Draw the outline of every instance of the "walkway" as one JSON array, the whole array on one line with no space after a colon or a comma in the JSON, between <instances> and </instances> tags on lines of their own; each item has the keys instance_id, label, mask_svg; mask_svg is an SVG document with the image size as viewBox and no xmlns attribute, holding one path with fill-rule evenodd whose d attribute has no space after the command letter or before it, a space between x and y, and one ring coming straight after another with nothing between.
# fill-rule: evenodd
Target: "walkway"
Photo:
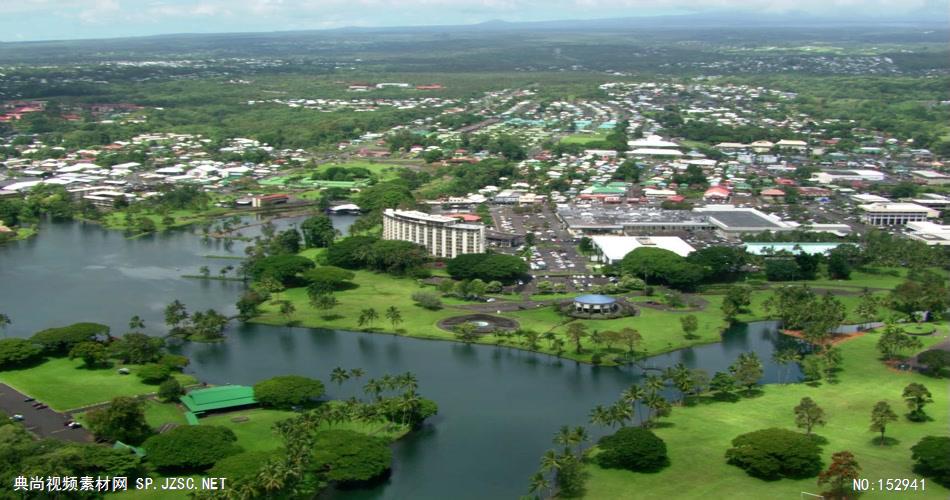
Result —
<instances>
[{"instance_id":1,"label":"walkway","mask_svg":"<svg viewBox=\"0 0 950 500\"><path fill-rule=\"evenodd\" d=\"M37 409L32 406L36 401L26 402L27 396L4 384L0 384L0 410L10 416L17 414L24 416L23 424L28 430L41 437L47 437L76 442L93 442L93 436L85 428L72 429L63 424L73 419L67 414L59 413L48 408Z\"/></svg>"}]
</instances>

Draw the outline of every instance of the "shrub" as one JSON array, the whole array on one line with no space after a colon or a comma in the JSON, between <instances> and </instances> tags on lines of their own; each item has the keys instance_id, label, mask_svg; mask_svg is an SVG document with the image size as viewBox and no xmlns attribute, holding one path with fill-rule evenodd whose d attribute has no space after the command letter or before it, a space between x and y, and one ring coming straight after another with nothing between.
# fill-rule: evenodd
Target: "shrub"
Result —
<instances>
[{"instance_id":1,"label":"shrub","mask_svg":"<svg viewBox=\"0 0 950 500\"><path fill-rule=\"evenodd\" d=\"M943 486L950 487L950 437L942 436L926 436L911 448L912 458L915 462L914 470L922 475L932 479Z\"/></svg>"},{"instance_id":2,"label":"shrub","mask_svg":"<svg viewBox=\"0 0 950 500\"><path fill-rule=\"evenodd\" d=\"M108 326L96 323L76 323L68 326L51 328L36 333L30 338L33 342L41 345L45 353L54 356L66 356L75 345L83 342L94 341L101 336L108 336L110 330Z\"/></svg>"},{"instance_id":3,"label":"shrub","mask_svg":"<svg viewBox=\"0 0 950 500\"><path fill-rule=\"evenodd\" d=\"M16 338L0 339L0 370L17 368L28 366L41 360L43 351L42 347L29 340Z\"/></svg>"},{"instance_id":4,"label":"shrub","mask_svg":"<svg viewBox=\"0 0 950 500\"><path fill-rule=\"evenodd\" d=\"M597 464L605 468L615 468L641 472L652 472L657 471L668 465L667 449L665 443L650 430L636 427L625 427L618 430L615 434L602 438L598 444L601 451L595 458Z\"/></svg>"},{"instance_id":5,"label":"shrub","mask_svg":"<svg viewBox=\"0 0 950 500\"><path fill-rule=\"evenodd\" d=\"M947 368L950 368L950 351L948 351L937 349L931 349L920 354L917 358L918 362L927 366L928 372L936 376L940 376Z\"/></svg>"},{"instance_id":6,"label":"shrub","mask_svg":"<svg viewBox=\"0 0 950 500\"><path fill-rule=\"evenodd\" d=\"M728 462L745 470L749 475L763 479L772 480L785 477L798 479L816 476L821 470L820 449L813 439L803 434L783 429L772 428L755 431L738 436L732 442L733 447L726 451Z\"/></svg>"},{"instance_id":7,"label":"shrub","mask_svg":"<svg viewBox=\"0 0 950 500\"><path fill-rule=\"evenodd\" d=\"M147 454L147 460L159 469L165 470L188 471L200 471L209 468L216 462L226 457L239 453L241 449L235 443L237 439L234 433L229 429L223 427L203 425L195 426L180 426L166 433L153 436L147 439L143 444Z\"/></svg>"},{"instance_id":8,"label":"shrub","mask_svg":"<svg viewBox=\"0 0 950 500\"><path fill-rule=\"evenodd\" d=\"M414 292L411 297L416 304L426 309L433 310L437 310L442 308L442 303L438 295L432 292L422 291Z\"/></svg>"},{"instance_id":9,"label":"shrub","mask_svg":"<svg viewBox=\"0 0 950 500\"><path fill-rule=\"evenodd\" d=\"M185 355L165 354L160 358L158 362L163 365L166 366L173 371L181 372L184 368L190 364L190 360Z\"/></svg>"},{"instance_id":10,"label":"shrub","mask_svg":"<svg viewBox=\"0 0 950 500\"><path fill-rule=\"evenodd\" d=\"M323 395L325 390L324 385L318 380L296 375L289 375L285 376L279 376L254 384L254 395L258 402L265 406L285 408L306 403Z\"/></svg>"},{"instance_id":11,"label":"shrub","mask_svg":"<svg viewBox=\"0 0 950 500\"><path fill-rule=\"evenodd\" d=\"M330 430L321 432L316 435L314 446L314 464L318 471L322 471L329 480L345 483L364 482L379 477L390 468L392 460L392 452L386 441L381 438L370 436L347 430Z\"/></svg>"},{"instance_id":12,"label":"shrub","mask_svg":"<svg viewBox=\"0 0 950 500\"><path fill-rule=\"evenodd\" d=\"M142 382L148 384L159 384L168 379L171 374L171 370L168 366L161 364L154 363L145 365L139 368L136 373Z\"/></svg>"}]
</instances>

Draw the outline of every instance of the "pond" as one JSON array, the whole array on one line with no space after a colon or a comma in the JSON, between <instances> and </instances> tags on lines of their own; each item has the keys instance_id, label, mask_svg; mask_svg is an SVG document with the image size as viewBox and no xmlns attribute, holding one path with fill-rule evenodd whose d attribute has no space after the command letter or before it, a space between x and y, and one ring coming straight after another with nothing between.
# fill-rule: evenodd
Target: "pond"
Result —
<instances>
[{"instance_id":1,"label":"pond","mask_svg":"<svg viewBox=\"0 0 950 500\"><path fill-rule=\"evenodd\" d=\"M386 482L371 489L329 492L327 498L455 499L516 498L525 493L529 477L536 469L540 455L551 446L551 437L561 425L586 425L589 410L595 405L612 403L626 387L643 376L641 367L597 367L504 347L467 345L451 342L429 341L378 334L255 325L230 326L227 341L219 344L185 344L180 349L193 360L189 370L202 380L215 384L233 383L250 384L270 376L292 373L324 379L331 397L360 395L359 382L351 381L338 386L327 381L333 367L364 368L368 378L411 371L417 375L421 394L438 402L440 413L425 426L396 444L393 475ZM189 230L131 239L88 223L44 224L37 238L0 247L0 310L12 316L11 335L26 336L40 329L80 321L108 323L116 334L124 332L130 315L142 315L152 333L162 332L163 306L177 298L192 310L212 308L231 313L243 286L240 282L195 280L180 277L206 264L214 275L220 267L239 261L204 257L227 253L220 242L205 243ZM775 382L780 370L770 359L780 338L772 321L735 326L723 335L723 342L686 349L648 359L640 366L660 369L680 362L712 372L725 370L741 352L756 351L766 368L764 382ZM233 255L243 255L243 245L234 244ZM790 378L800 376L794 366Z\"/></svg>"}]
</instances>

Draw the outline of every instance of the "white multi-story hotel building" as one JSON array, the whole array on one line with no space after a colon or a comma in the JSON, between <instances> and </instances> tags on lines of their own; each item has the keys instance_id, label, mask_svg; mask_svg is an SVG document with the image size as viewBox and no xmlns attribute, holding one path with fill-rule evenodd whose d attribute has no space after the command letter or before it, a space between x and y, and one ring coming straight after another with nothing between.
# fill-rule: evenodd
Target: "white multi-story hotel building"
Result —
<instances>
[{"instance_id":1,"label":"white multi-story hotel building","mask_svg":"<svg viewBox=\"0 0 950 500\"><path fill-rule=\"evenodd\" d=\"M458 219L415 211L386 209L383 214L383 239L407 241L424 246L430 254L437 257L452 258L462 254L485 253L485 225L479 224L461 223Z\"/></svg>"},{"instance_id":2,"label":"white multi-story hotel building","mask_svg":"<svg viewBox=\"0 0 950 500\"><path fill-rule=\"evenodd\" d=\"M939 216L939 211L927 207L912 203L875 203L858 205L864 211L862 219L865 224L881 226L903 225L909 222L920 221L925 221L929 218L935 218Z\"/></svg>"}]
</instances>

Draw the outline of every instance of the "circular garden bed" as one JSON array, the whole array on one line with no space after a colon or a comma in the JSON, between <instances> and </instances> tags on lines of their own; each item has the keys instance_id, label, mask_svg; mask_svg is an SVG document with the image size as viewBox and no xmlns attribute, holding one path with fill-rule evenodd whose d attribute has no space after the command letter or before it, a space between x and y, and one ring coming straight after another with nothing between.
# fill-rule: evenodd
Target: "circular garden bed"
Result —
<instances>
[{"instance_id":1,"label":"circular garden bed","mask_svg":"<svg viewBox=\"0 0 950 500\"><path fill-rule=\"evenodd\" d=\"M934 333L936 329L934 325L930 324L925 324L909 323L902 326L903 332L910 335L916 335L923 336L930 335Z\"/></svg>"},{"instance_id":2,"label":"circular garden bed","mask_svg":"<svg viewBox=\"0 0 950 500\"><path fill-rule=\"evenodd\" d=\"M484 335L493 333L497 331L511 331L516 329L520 326L517 321L507 318L485 314L471 314L446 318L438 322L438 327L444 330L452 332L458 326L465 323L470 324L475 327L474 331L475 333Z\"/></svg>"}]
</instances>

